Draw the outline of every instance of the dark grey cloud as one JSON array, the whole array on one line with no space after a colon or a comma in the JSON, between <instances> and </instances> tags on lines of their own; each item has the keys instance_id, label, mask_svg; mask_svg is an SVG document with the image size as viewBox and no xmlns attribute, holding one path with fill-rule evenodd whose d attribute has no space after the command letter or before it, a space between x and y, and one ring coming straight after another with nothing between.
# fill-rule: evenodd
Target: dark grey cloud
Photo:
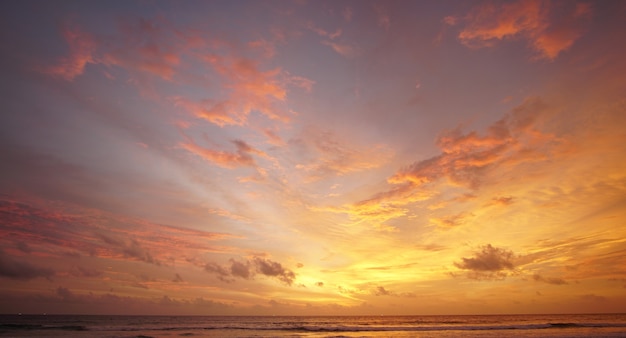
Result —
<instances>
[{"instance_id":1,"label":"dark grey cloud","mask_svg":"<svg viewBox=\"0 0 626 338\"><path fill-rule=\"evenodd\" d=\"M32 252L32 248L30 248L30 246L26 243L21 241L16 243L16 248L21 251L25 253L30 253Z\"/></svg>"},{"instance_id":2,"label":"dark grey cloud","mask_svg":"<svg viewBox=\"0 0 626 338\"><path fill-rule=\"evenodd\" d=\"M133 258L148 263L157 265L161 265L161 262L154 258L151 253L142 247L137 240L131 238L130 242L126 242L120 239L99 233L96 233L96 237L100 238L104 243L109 245L110 248L117 252L121 254L126 258Z\"/></svg>"},{"instance_id":3,"label":"dark grey cloud","mask_svg":"<svg viewBox=\"0 0 626 338\"><path fill-rule=\"evenodd\" d=\"M253 273L250 268L250 263L249 261L243 262L241 262L231 259L230 263L231 261L230 271L233 276L238 277L245 279L249 279L252 277Z\"/></svg>"},{"instance_id":4,"label":"dark grey cloud","mask_svg":"<svg viewBox=\"0 0 626 338\"><path fill-rule=\"evenodd\" d=\"M545 277L538 274L533 274L533 279L538 282L542 282L555 285L563 285L568 284L568 282L561 278L559 278Z\"/></svg>"},{"instance_id":5,"label":"dark grey cloud","mask_svg":"<svg viewBox=\"0 0 626 338\"><path fill-rule=\"evenodd\" d=\"M255 257L253 261L256 267L258 272L264 275L277 278L281 281L291 286L295 278L295 273L292 271L283 267L280 263L271 261L270 260L258 257Z\"/></svg>"},{"instance_id":6,"label":"dark grey cloud","mask_svg":"<svg viewBox=\"0 0 626 338\"><path fill-rule=\"evenodd\" d=\"M16 260L0 251L0 277L2 277L19 280L28 280L41 277L46 278L50 278L55 275L55 271L51 269L36 266L29 263Z\"/></svg>"},{"instance_id":7,"label":"dark grey cloud","mask_svg":"<svg viewBox=\"0 0 626 338\"><path fill-rule=\"evenodd\" d=\"M377 286L379 287L376 287L373 293L377 296L388 296L392 294L392 292L388 290L381 286Z\"/></svg>"},{"instance_id":8,"label":"dark grey cloud","mask_svg":"<svg viewBox=\"0 0 626 338\"><path fill-rule=\"evenodd\" d=\"M228 283L233 282L235 277L248 280L253 279L256 274L260 274L269 277L275 278L288 285L292 285L296 277L295 273L278 262L272 261L262 257L256 256L249 260L241 261L230 258L228 266L223 266L213 262L205 263L204 270L215 275L219 279Z\"/></svg>"},{"instance_id":9,"label":"dark grey cloud","mask_svg":"<svg viewBox=\"0 0 626 338\"><path fill-rule=\"evenodd\" d=\"M79 277L98 277L102 276L103 272L99 270L90 268L87 268L79 266L75 266L70 269L70 273L72 276Z\"/></svg>"},{"instance_id":10,"label":"dark grey cloud","mask_svg":"<svg viewBox=\"0 0 626 338\"><path fill-rule=\"evenodd\" d=\"M182 277L181 278L180 274L176 273L173 279L171 280L174 282L182 282L184 281Z\"/></svg>"},{"instance_id":11,"label":"dark grey cloud","mask_svg":"<svg viewBox=\"0 0 626 338\"><path fill-rule=\"evenodd\" d=\"M395 292L386 288L382 286L377 286L375 287L370 289L370 293L375 296L389 296L396 297L409 298L413 298L417 296L413 293L401 292L402 293Z\"/></svg>"},{"instance_id":12,"label":"dark grey cloud","mask_svg":"<svg viewBox=\"0 0 626 338\"><path fill-rule=\"evenodd\" d=\"M493 247L490 243L481 248L481 250L475 253L473 257L465 258L461 258L461 262L455 262L454 265L460 269L487 272L494 272L507 269L512 270L514 267L513 261L514 255L512 251L500 248Z\"/></svg>"},{"instance_id":13,"label":"dark grey cloud","mask_svg":"<svg viewBox=\"0 0 626 338\"><path fill-rule=\"evenodd\" d=\"M215 274L218 279L224 282L229 283L233 282L235 280L229 277L231 276L230 271L231 270L229 270L223 267L218 264L213 262L205 263L204 270L210 273Z\"/></svg>"}]
</instances>

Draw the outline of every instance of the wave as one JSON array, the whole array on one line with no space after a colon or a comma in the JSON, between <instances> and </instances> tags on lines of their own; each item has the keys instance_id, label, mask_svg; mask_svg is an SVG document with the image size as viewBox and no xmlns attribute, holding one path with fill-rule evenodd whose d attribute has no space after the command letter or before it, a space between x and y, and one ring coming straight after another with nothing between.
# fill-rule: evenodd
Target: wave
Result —
<instances>
[{"instance_id":1,"label":"wave","mask_svg":"<svg viewBox=\"0 0 626 338\"><path fill-rule=\"evenodd\" d=\"M5 330L15 330L19 331L34 330L54 330L75 331L87 331L88 329L87 327L79 325L51 325L29 324L12 324L0 324L0 330L4 331Z\"/></svg>"},{"instance_id":2,"label":"wave","mask_svg":"<svg viewBox=\"0 0 626 338\"><path fill-rule=\"evenodd\" d=\"M625 323L543 323L539 324L490 325L442 325L420 326L346 326L342 325L334 326L304 325L265 325L261 326L253 325L224 325L202 326L187 326L153 327L152 328L142 327L107 328L107 330L124 331L144 331L148 330L159 331L177 331L222 330L261 331L280 331L303 332L380 332L402 331L404 332L449 331L486 331L509 330L530 330L547 329L570 328L615 328L626 327Z\"/></svg>"},{"instance_id":3,"label":"wave","mask_svg":"<svg viewBox=\"0 0 626 338\"><path fill-rule=\"evenodd\" d=\"M106 331L129 332L188 331L230 331L234 330L247 331L301 332L336 333L363 332L412 332L445 331L490 331L523 330L563 329L582 328L626 328L626 323L604 322L605 323L592 322L587 323L557 322L509 323L498 324L494 323L485 324L459 323L442 323L403 325L384 324L380 325L345 325L337 322L333 323L325 323L263 322L223 323L193 323L196 325L179 325L167 323L147 325L75 325L58 325L26 324L0 324L0 332L46 330L75 331Z\"/></svg>"}]
</instances>

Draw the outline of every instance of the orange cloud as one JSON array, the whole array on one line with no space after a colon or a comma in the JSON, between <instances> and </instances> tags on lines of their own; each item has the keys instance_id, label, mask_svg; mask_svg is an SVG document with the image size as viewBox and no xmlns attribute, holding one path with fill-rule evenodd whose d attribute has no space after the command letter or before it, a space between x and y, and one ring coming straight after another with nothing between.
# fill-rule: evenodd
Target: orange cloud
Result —
<instances>
[{"instance_id":1,"label":"orange cloud","mask_svg":"<svg viewBox=\"0 0 626 338\"><path fill-rule=\"evenodd\" d=\"M256 163L252 155L253 154L263 156L267 156L265 153L255 148L240 140L233 141L237 149L237 152L218 151L205 148L198 145L191 141L186 143L182 143L181 146L188 151L210 162L222 167L229 168L242 167L240 166L256 167Z\"/></svg>"},{"instance_id":2,"label":"orange cloud","mask_svg":"<svg viewBox=\"0 0 626 338\"><path fill-rule=\"evenodd\" d=\"M383 222L390 219L407 215L406 205L430 199L437 194L437 189L431 189L433 184L441 183L475 190L485 183L491 172L500 167L512 167L520 163L531 161L540 161L550 156L559 156L559 140L554 137L539 130L539 127L550 111L549 107L539 99L531 98L491 125L483 135L476 132L463 133L459 127L442 133L436 141L443 153L433 157L419 161L399 170L392 176L388 178L388 183L395 185L388 190L378 193L368 199L336 211L346 213L359 220L369 220L373 222ZM441 218L430 218L433 224L446 227L458 225L471 214L460 214ZM504 197L495 199L493 203L507 204L511 202L511 198ZM475 197L472 193L452 200L461 201ZM439 208L434 204L433 209Z\"/></svg>"},{"instance_id":3,"label":"orange cloud","mask_svg":"<svg viewBox=\"0 0 626 338\"><path fill-rule=\"evenodd\" d=\"M336 135L328 131L310 130L305 133L305 146L304 151L315 155L313 161L298 164L297 168L305 171L310 174L310 179L315 180L327 177L333 175L344 175L350 173L379 167L389 159L391 155L389 150L382 146L377 146L366 149L358 149L339 140Z\"/></svg>"},{"instance_id":4,"label":"orange cloud","mask_svg":"<svg viewBox=\"0 0 626 338\"><path fill-rule=\"evenodd\" d=\"M42 72L70 81L83 73L85 68L88 63L96 63L94 56L97 44L94 38L89 34L80 30L78 27L65 26L62 32L64 38L68 44L70 50L69 55L61 59L57 65L46 68Z\"/></svg>"},{"instance_id":5,"label":"orange cloud","mask_svg":"<svg viewBox=\"0 0 626 338\"><path fill-rule=\"evenodd\" d=\"M541 101L537 99L530 99L507 115L490 126L484 136L474 132L463 134L459 128L445 132L438 137L437 144L442 150L442 154L428 159L417 162L401 170L387 180L391 183L397 184L409 182L418 186L432 182L445 177L453 184L475 188L481 184L482 178L488 169L499 164L514 163L542 153L541 148L551 145L550 140L551 136L540 132L534 126L538 121L540 116L547 110L547 106ZM537 152L529 156L529 149Z\"/></svg>"},{"instance_id":6,"label":"orange cloud","mask_svg":"<svg viewBox=\"0 0 626 338\"><path fill-rule=\"evenodd\" d=\"M591 13L591 8L588 4L571 2L556 4L549 1L534 0L536 1L521 1L501 4L489 3L476 7L465 17L466 26L458 35L461 42L469 47L479 48L493 45L500 40L511 39L520 37L528 41L529 45L538 53L537 58L542 59L553 60L562 52L570 48L577 39L582 35L581 24L586 23Z\"/></svg>"},{"instance_id":7,"label":"orange cloud","mask_svg":"<svg viewBox=\"0 0 626 338\"><path fill-rule=\"evenodd\" d=\"M242 125L247 122L247 117L252 111L256 111L273 120L288 122L289 118L287 112L277 106L277 103L282 102L286 99L287 92L284 83L280 78L283 74L279 68L266 71L259 70L258 62L245 58L228 58L210 52L203 57L203 61L212 66L225 82L222 87L230 92L226 99L218 100L205 100L197 102L179 97L174 98L175 103L187 110L197 117L202 118L221 126L231 124Z\"/></svg>"}]
</instances>

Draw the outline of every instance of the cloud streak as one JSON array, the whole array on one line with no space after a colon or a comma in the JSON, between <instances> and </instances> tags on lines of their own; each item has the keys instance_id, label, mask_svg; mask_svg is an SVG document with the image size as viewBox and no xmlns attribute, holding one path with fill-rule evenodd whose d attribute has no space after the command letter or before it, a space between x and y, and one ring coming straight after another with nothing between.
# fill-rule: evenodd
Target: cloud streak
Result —
<instances>
[{"instance_id":1,"label":"cloud streak","mask_svg":"<svg viewBox=\"0 0 626 338\"><path fill-rule=\"evenodd\" d=\"M38 278L50 278L55 275L55 271L51 269L33 265L29 263L16 260L0 251L0 277L1 277L19 280L28 280Z\"/></svg>"},{"instance_id":2,"label":"cloud streak","mask_svg":"<svg viewBox=\"0 0 626 338\"><path fill-rule=\"evenodd\" d=\"M476 48L493 46L497 41L509 39L521 38L527 40L530 47L535 50L539 59L555 60L561 52L568 50L582 34L581 25L586 23L591 15L592 11L589 3L575 2L560 3L548 1L534 0L536 1L521 1L502 3L486 3L476 7L465 18L466 26L458 35L461 42L469 47Z\"/></svg>"}]
</instances>

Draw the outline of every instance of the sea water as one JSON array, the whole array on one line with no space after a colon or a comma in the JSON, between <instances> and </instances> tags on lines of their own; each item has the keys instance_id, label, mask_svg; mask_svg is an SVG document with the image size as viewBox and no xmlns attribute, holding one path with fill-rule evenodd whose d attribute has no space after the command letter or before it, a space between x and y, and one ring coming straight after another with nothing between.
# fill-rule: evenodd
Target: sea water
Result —
<instances>
[{"instance_id":1,"label":"sea water","mask_svg":"<svg viewBox=\"0 0 626 338\"><path fill-rule=\"evenodd\" d=\"M0 315L0 336L7 337L186 337L626 337L626 314L578 314L574 315L498 315L426 316L100 316L78 315Z\"/></svg>"}]
</instances>

